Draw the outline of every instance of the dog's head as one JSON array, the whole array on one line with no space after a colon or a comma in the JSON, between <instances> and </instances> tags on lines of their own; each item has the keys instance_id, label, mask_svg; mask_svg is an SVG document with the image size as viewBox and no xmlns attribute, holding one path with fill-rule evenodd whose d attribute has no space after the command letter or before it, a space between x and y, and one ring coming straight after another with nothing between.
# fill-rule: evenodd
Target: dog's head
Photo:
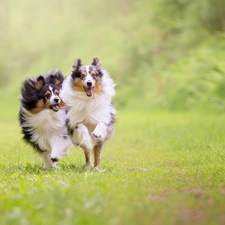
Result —
<instances>
[{"instance_id":1,"label":"dog's head","mask_svg":"<svg viewBox=\"0 0 225 225\"><path fill-rule=\"evenodd\" d=\"M41 75L36 79L29 79L25 81L22 89L22 93L21 102L24 108L31 111L35 113L39 112L45 109L49 109L55 111L55 112L59 111L60 108L64 106L64 104L60 98L59 95L60 92L59 79L53 75L49 75L49 77L45 78Z\"/></svg>"},{"instance_id":2,"label":"dog's head","mask_svg":"<svg viewBox=\"0 0 225 225\"><path fill-rule=\"evenodd\" d=\"M96 94L101 92L101 82L103 74L102 67L101 63L97 57L95 57L92 62L91 65L87 66L82 65L81 60L82 59L76 59L73 65L73 68L71 76L72 84L72 88L77 91L84 91L88 97L92 97L95 92Z\"/></svg>"},{"instance_id":3,"label":"dog's head","mask_svg":"<svg viewBox=\"0 0 225 225\"><path fill-rule=\"evenodd\" d=\"M37 90L39 90L38 96L38 100L36 109L39 111L43 109L51 109L56 112L60 109L61 103L62 102L59 96L60 91L60 87L52 83L45 83L44 77L43 76L39 76L38 78L35 87L36 85Z\"/></svg>"}]
</instances>

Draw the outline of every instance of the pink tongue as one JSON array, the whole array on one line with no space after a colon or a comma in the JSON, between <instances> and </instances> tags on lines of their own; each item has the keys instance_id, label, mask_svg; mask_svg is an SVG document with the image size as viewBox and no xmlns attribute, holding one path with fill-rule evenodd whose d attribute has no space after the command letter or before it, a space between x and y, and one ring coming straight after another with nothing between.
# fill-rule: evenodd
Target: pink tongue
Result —
<instances>
[{"instance_id":1,"label":"pink tongue","mask_svg":"<svg viewBox=\"0 0 225 225\"><path fill-rule=\"evenodd\" d=\"M57 105L53 105L52 108L57 111L59 110L59 106Z\"/></svg>"},{"instance_id":2,"label":"pink tongue","mask_svg":"<svg viewBox=\"0 0 225 225\"><path fill-rule=\"evenodd\" d=\"M86 92L88 96L92 96L92 88L88 88L87 87Z\"/></svg>"}]
</instances>

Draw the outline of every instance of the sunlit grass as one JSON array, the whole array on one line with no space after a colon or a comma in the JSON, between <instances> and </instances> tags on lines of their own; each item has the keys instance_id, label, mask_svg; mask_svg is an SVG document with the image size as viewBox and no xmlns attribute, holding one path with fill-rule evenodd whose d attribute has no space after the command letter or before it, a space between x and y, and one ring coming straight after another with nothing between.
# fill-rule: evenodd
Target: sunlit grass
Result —
<instances>
[{"instance_id":1,"label":"sunlit grass","mask_svg":"<svg viewBox=\"0 0 225 225\"><path fill-rule=\"evenodd\" d=\"M225 224L224 208L225 182L224 176L225 172L225 119L224 115L218 115L195 113L154 113L148 109L191 110L198 108L202 110L211 109L211 113L224 111L223 103L224 97L224 34L208 38L208 25L216 30L215 21L223 21L222 14L212 15L223 8L211 1L195 1L179 4L175 1L171 1L170 7L164 7L164 1L106 1L94 0L84 4L84 1L45 1L45 5L40 1L9 1L3 0L1 5L0 16L1 20L0 55L0 96L1 100L0 123L0 224L24 225L41 224L45 225L86 224L120 225L127 224L166 225L179 224ZM73 147L70 156L62 158L56 169L43 170L41 161L32 149L22 141L18 121L20 87L23 80L28 77L34 77L51 69L60 68L66 76L70 73L73 61L77 58L81 58L85 64L89 64L93 56L98 56L102 62L104 69L108 70L118 86L114 102L120 107L131 109L124 111L119 110L118 121L113 139L104 146L102 158L102 173L83 169L84 157L81 149ZM203 10L200 14L196 11L203 5ZM216 10L207 11L214 5Z\"/></svg>"},{"instance_id":2,"label":"sunlit grass","mask_svg":"<svg viewBox=\"0 0 225 225\"><path fill-rule=\"evenodd\" d=\"M154 114L147 112L134 112L124 111L119 114L115 134L112 140L105 145L102 158L102 165L104 172L87 171L83 169L84 156L80 149L73 147L70 156L63 158L56 169L47 171L42 169L41 161L30 147L25 145L21 140L20 129L14 118L11 122L1 122L2 129L1 133L0 180L1 189L0 194L0 216L2 224L149 224L222 224L225 220L223 212L225 205L223 200L225 191L224 175L225 171L224 164L225 155L224 144L224 118L220 116L193 114L170 114L166 113Z\"/></svg>"}]
</instances>

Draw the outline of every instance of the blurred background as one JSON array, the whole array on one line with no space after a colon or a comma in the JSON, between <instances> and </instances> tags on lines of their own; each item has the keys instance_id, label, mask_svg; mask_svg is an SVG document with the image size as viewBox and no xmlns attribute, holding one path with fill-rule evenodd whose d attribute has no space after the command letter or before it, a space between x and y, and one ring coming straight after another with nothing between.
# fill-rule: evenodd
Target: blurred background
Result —
<instances>
[{"instance_id":1,"label":"blurred background","mask_svg":"<svg viewBox=\"0 0 225 225\"><path fill-rule=\"evenodd\" d=\"M182 111L205 110L219 113L225 111L225 0L219 0L116 0L112 1L96 0L50 0L46 1L12 0L0 0L0 87L1 109L0 116L9 119L18 114L21 83L26 77L34 77L55 68L60 68L65 76L69 75L73 61L77 58L81 58L84 64L89 64L94 56L99 57L105 69L109 71L112 77L117 83L117 93L114 100L118 109L144 110L157 111L163 110L170 111Z\"/></svg>"}]
</instances>

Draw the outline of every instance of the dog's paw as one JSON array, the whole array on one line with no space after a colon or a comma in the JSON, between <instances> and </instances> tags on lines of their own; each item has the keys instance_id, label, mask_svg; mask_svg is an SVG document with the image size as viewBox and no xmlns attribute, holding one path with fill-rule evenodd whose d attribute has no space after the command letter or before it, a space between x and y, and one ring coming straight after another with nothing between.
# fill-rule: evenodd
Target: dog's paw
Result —
<instances>
[{"instance_id":1,"label":"dog's paw","mask_svg":"<svg viewBox=\"0 0 225 225\"><path fill-rule=\"evenodd\" d=\"M94 165L90 162L88 164L87 162L84 166L84 169L88 169L86 170L91 169L92 169Z\"/></svg>"},{"instance_id":2,"label":"dog's paw","mask_svg":"<svg viewBox=\"0 0 225 225\"><path fill-rule=\"evenodd\" d=\"M54 157L51 156L51 160L53 162L58 162L59 160L60 159L56 156L52 156Z\"/></svg>"},{"instance_id":3,"label":"dog's paw","mask_svg":"<svg viewBox=\"0 0 225 225\"><path fill-rule=\"evenodd\" d=\"M99 139L97 140L103 141L104 137L103 138L103 133L100 131L96 130L91 133L91 137L95 138L93 139Z\"/></svg>"},{"instance_id":4,"label":"dog's paw","mask_svg":"<svg viewBox=\"0 0 225 225\"><path fill-rule=\"evenodd\" d=\"M52 167L53 169L56 168L57 162L55 162L51 161L53 162L49 164L44 163L43 168L45 170L50 170Z\"/></svg>"},{"instance_id":5,"label":"dog's paw","mask_svg":"<svg viewBox=\"0 0 225 225\"><path fill-rule=\"evenodd\" d=\"M99 166L95 166L93 169L95 170L93 171L99 171L100 169L100 167Z\"/></svg>"}]
</instances>

